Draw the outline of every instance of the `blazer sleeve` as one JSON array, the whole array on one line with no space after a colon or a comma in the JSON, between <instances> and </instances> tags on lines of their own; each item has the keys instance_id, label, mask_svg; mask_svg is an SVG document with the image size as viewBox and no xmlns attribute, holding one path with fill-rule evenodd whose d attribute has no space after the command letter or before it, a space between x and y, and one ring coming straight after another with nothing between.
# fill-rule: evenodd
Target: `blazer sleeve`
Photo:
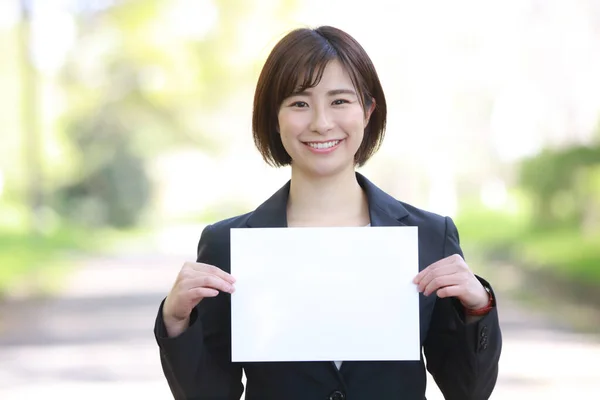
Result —
<instances>
[{"instance_id":1,"label":"blazer sleeve","mask_svg":"<svg viewBox=\"0 0 600 400\"><path fill-rule=\"evenodd\" d=\"M502 340L497 311L496 307L480 320L469 324L465 324L465 318L462 306L456 298L437 298L433 313L429 331L424 344L424 350L428 369L442 392L446 400L484 400L489 398L496 384L498 373L498 365L502 344ZM463 256L460 246L457 228L451 218L445 217L446 230L443 253L444 258L455 253ZM484 279L477 277L481 282L491 290L490 285Z\"/></svg>"},{"instance_id":2,"label":"blazer sleeve","mask_svg":"<svg viewBox=\"0 0 600 400\"><path fill-rule=\"evenodd\" d=\"M202 400L206 399L239 400L243 392L242 369L240 365L231 362L230 294L220 293L217 297L204 299L192 310L189 328L177 337L168 338L162 315L163 301L160 306L155 325L154 332L160 351L160 357L163 371L175 400ZM198 247L197 262L219 266L217 252L229 250L218 248L214 241L209 225L203 230Z\"/></svg>"}]
</instances>

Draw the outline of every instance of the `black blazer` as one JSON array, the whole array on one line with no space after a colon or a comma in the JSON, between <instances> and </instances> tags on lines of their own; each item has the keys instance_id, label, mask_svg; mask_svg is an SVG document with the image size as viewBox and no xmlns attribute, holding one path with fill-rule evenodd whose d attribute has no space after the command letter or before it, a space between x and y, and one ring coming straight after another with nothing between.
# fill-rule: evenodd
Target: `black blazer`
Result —
<instances>
[{"instance_id":1,"label":"black blazer","mask_svg":"<svg viewBox=\"0 0 600 400\"><path fill-rule=\"evenodd\" d=\"M345 400L425 400L426 374L423 353L420 361L370 361L366 362L344 361L339 371L333 362L279 362L231 363L231 346L230 295L221 292L217 297L203 299L192 313L189 328L178 337L168 339L162 318L162 303L159 310L154 331L159 347L163 371L175 399L238 400L243 393L242 368L247 376L246 400ZM502 341L497 312L495 308L486 316L473 324L465 324L463 309L455 298L440 298L420 294L420 336L427 367L447 400L487 400L496 384ZM440 259L453 254L462 254L457 229L451 219L427 212L395 200L358 173L357 178L367 196L372 226L418 226L420 270ZM286 208L289 191L289 182L253 212L216 223L205 228L199 241L197 261L218 266L225 271L230 272L230 229L241 227L287 227Z\"/></svg>"}]
</instances>

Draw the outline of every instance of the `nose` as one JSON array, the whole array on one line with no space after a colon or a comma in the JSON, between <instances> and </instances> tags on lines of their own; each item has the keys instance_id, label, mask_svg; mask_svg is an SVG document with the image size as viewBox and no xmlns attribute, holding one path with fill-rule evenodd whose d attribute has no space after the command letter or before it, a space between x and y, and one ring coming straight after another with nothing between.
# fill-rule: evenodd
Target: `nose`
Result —
<instances>
[{"instance_id":1,"label":"nose","mask_svg":"<svg viewBox=\"0 0 600 400\"><path fill-rule=\"evenodd\" d=\"M314 109L310 126L310 130L319 134L324 135L328 133L333 127L333 123L331 117L324 108L317 108L319 109L314 108Z\"/></svg>"}]
</instances>

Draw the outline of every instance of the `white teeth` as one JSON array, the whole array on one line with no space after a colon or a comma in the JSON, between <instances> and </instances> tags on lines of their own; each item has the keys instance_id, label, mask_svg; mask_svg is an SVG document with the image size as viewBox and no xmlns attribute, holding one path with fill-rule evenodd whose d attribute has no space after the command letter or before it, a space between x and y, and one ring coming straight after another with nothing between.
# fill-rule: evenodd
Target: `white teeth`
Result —
<instances>
[{"instance_id":1,"label":"white teeth","mask_svg":"<svg viewBox=\"0 0 600 400\"><path fill-rule=\"evenodd\" d=\"M340 140L336 140L334 141L324 142L316 143L310 142L306 144L310 146L311 147L317 149L323 149L330 148L336 145L340 142Z\"/></svg>"}]
</instances>

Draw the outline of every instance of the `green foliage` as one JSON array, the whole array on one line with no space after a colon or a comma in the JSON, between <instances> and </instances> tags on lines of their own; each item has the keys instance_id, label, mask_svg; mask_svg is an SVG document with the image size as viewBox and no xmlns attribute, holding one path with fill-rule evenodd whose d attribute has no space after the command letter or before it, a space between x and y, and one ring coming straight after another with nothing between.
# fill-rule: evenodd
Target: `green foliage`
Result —
<instances>
[{"instance_id":1,"label":"green foliage","mask_svg":"<svg viewBox=\"0 0 600 400\"><path fill-rule=\"evenodd\" d=\"M283 25L294 9L295 0L284 0L261 11L261 2L229 0L200 1L176 0L126 0L99 5L80 5L84 11L76 15L77 36L58 77L47 74L39 81L39 108L26 110L43 133L41 163L43 182L38 183L45 193L44 213L48 215L47 236L27 234L27 221L32 219L25 200L28 178L23 157L25 144L21 118L23 87L20 79L23 68L18 50L19 26L0 31L0 81L5 101L0 119L4 131L0 136L0 172L5 184L4 192L0 202L0 291L21 275L48 269L48 263L68 250L96 248L98 243L91 243L95 233L104 233L103 226L126 227L136 224L141 218L154 190L147 169L156 156L176 147L194 147L214 154L229 144L222 134L222 121L231 116L230 110L236 110L239 94L252 88L258 52L247 49L257 42L257 34L272 36L273 25ZM216 20L205 19L214 4ZM185 20L187 27L182 28L179 23Z\"/></svg>"},{"instance_id":2,"label":"green foliage","mask_svg":"<svg viewBox=\"0 0 600 400\"><path fill-rule=\"evenodd\" d=\"M560 277L575 281L600 284L600 235L589 237L584 237L576 231L570 229L542 232L530 236L515 244L514 253L523 263L535 268L543 268L550 269Z\"/></svg>"},{"instance_id":3,"label":"green foliage","mask_svg":"<svg viewBox=\"0 0 600 400\"><path fill-rule=\"evenodd\" d=\"M515 214L498 211L488 210L481 206L475 207L461 211L456 221L460 232L462 245L469 249L488 258L499 259L511 262L521 268L528 268L533 270L542 269L565 281L600 285L600 234L584 236L579 227L552 229L540 229L531 224L523 213Z\"/></svg>"},{"instance_id":4,"label":"green foliage","mask_svg":"<svg viewBox=\"0 0 600 400\"><path fill-rule=\"evenodd\" d=\"M95 153L96 157L96 163L85 166L85 178L76 181L57 190L54 197L55 207L62 216L89 227L109 226L124 228L135 225L141 216L144 208L148 202L150 191L150 181L144 169L143 162L124 146L118 146L111 152L106 152L106 156L98 161L98 155L101 151Z\"/></svg>"},{"instance_id":5,"label":"green foliage","mask_svg":"<svg viewBox=\"0 0 600 400\"><path fill-rule=\"evenodd\" d=\"M531 222L529 206L519 193L513 192L511 195L511 199L516 202L515 210L511 212L504 209L495 210L484 207L480 202L474 199L462 201L462 206L456 219L456 223L460 231L461 242L473 246L484 248L490 251L502 251L506 249L519 238L524 237L529 230Z\"/></svg>"},{"instance_id":6,"label":"green foliage","mask_svg":"<svg viewBox=\"0 0 600 400\"><path fill-rule=\"evenodd\" d=\"M463 243L477 249L489 257L502 258L524 268L541 269L566 282L600 285L600 145L586 147L580 146L553 151L547 150L537 156L523 162L520 176L521 190L520 201L513 201L513 211L487 209L475 200L464 204L457 219ZM511 198L518 193L513 191Z\"/></svg>"},{"instance_id":7,"label":"green foliage","mask_svg":"<svg viewBox=\"0 0 600 400\"><path fill-rule=\"evenodd\" d=\"M145 169L154 157L174 147L198 147L207 152L216 152L228 144L211 121L234 100L236 94L252 83L252 57L235 60L234 56L243 50L244 36L243 25L258 6L255 2L238 2L230 0L197 3L161 0L121 2L99 13L79 16L79 36L61 76L61 83L71 107L61 120L65 152L71 155L68 172L57 177L53 203L62 215L91 226L110 225L120 227L133 225L140 219L152 189ZM211 5L215 7L216 19L213 24L201 13L210 14ZM187 15L173 16L183 4L191 8ZM286 1L280 10L283 17L291 11L291 2ZM177 25L191 23L197 32L188 32ZM190 17L189 12L198 12L197 20ZM201 24L207 24L205 33Z\"/></svg>"},{"instance_id":8,"label":"green foliage","mask_svg":"<svg viewBox=\"0 0 600 400\"><path fill-rule=\"evenodd\" d=\"M563 225L578 225L582 223L586 215L584 206L600 207L600 202L594 206L590 204L598 188L595 183L598 179L599 170L595 167L600 166L600 143L593 146L578 146L555 150L546 150L534 157L524 161L521 167L520 184L529 194L535 202L535 224L540 227L547 227Z\"/></svg>"},{"instance_id":9,"label":"green foliage","mask_svg":"<svg viewBox=\"0 0 600 400\"><path fill-rule=\"evenodd\" d=\"M20 157L22 153L20 146L21 139L19 130L21 122L21 103L20 103L22 92L19 86L18 54L17 47L17 38L16 29L4 30L0 30L0 88L2 88L2 112L0 112L0 124L1 128L0 137L0 172L8 183L16 185L23 180L24 174L24 170L20 161Z\"/></svg>"}]
</instances>

